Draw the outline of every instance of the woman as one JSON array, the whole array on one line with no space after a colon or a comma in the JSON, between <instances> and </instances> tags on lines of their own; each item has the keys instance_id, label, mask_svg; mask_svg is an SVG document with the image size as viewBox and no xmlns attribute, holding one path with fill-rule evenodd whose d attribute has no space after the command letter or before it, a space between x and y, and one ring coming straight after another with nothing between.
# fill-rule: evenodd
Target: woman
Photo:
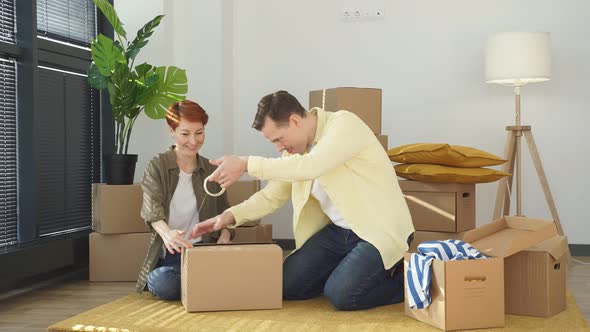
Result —
<instances>
[{"instance_id":1,"label":"woman","mask_svg":"<svg viewBox=\"0 0 590 332\"><path fill-rule=\"evenodd\" d=\"M141 215L152 234L149 248L136 285L136 290L141 293L146 287L153 295L165 300L180 300L180 259L182 248L189 248L199 242L211 242L211 237L219 243L229 243L232 233L226 229L210 236L189 240L188 236L192 227L200 221L213 217L227 209L229 205L225 194L218 197L207 196L203 188L204 181L215 169L207 159L198 154L205 140L205 126L208 121L208 115L196 102L185 100L174 104L166 111L166 119L174 144L165 152L157 154L148 165L141 184L143 191L143 201ZM222 189L216 184L210 183L208 188L210 192L217 192Z\"/></svg>"}]
</instances>

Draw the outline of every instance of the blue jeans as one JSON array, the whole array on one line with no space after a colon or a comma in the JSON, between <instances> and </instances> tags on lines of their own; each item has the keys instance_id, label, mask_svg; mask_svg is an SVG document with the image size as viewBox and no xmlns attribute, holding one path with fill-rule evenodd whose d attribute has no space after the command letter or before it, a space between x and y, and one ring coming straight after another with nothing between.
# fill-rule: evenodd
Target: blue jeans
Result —
<instances>
[{"instance_id":1,"label":"blue jeans","mask_svg":"<svg viewBox=\"0 0 590 332\"><path fill-rule=\"evenodd\" d=\"M330 224L311 237L299 250L286 258L283 267L283 296L285 300L303 300L318 296L323 293L337 310L357 310L371 308L377 306L402 302L404 298L404 282L403 265L397 265L396 271L385 270L381 256L376 248L366 241L361 239L352 231Z\"/></svg>"},{"instance_id":2,"label":"blue jeans","mask_svg":"<svg viewBox=\"0 0 590 332\"><path fill-rule=\"evenodd\" d=\"M171 254L167 252L165 258L160 260L158 267L149 273L147 283L148 290L157 297L164 300L180 300L180 260L181 254L177 253L175 254Z\"/></svg>"}]
</instances>

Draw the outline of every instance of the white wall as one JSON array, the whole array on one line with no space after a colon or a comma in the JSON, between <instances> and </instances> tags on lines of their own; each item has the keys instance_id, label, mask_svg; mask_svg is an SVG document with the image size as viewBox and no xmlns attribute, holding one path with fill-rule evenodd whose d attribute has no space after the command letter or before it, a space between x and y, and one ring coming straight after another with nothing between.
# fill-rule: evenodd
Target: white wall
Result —
<instances>
[{"instance_id":1,"label":"white wall","mask_svg":"<svg viewBox=\"0 0 590 332\"><path fill-rule=\"evenodd\" d=\"M555 1L544 0L446 1L327 0L323 1L302 0L298 1L251 0L247 1L223 1L223 8L214 1L199 1L199 8L209 13L203 19L211 29L198 28L197 20L177 23L193 33L186 35L191 45L203 43L212 47L185 61L186 65L199 70L196 74L222 84L200 91L197 100L215 99L221 110L225 139L233 142L212 143L211 154L232 151L237 154L277 155L272 146L250 127L260 96L283 88L297 96L305 106L308 102L308 91L326 87L345 86L378 87L383 89L383 133L389 135L390 147L420 141L446 142L477 147L501 155L505 138L505 126L514 123L514 102L511 88L485 84L483 74L485 40L490 34L503 31L549 31L552 35L552 80L522 88L523 123L531 124L563 225L571 243L590 244L590 231L585 227L590 215L584 188L590 182L584 175L589 160L590 140L584 126L590 119L587 109L590 99L585 92L590 69L586 62L590 57L590 44L586 42L590 24L587 19L590 3L585 0ZM550 218L534 169L527 154L523 166L523 194L525 215ZM482 225L491 219L497 183L477 185L477 222ZM383 20L367 22L344 22L339 17L341 9L346 8L385 8L386 15ZM289 206L267 220L274 224L276 238L292 237ZM165 1L166 7L181 16L196 8L191 1ZM175 44L174 59L192 49L187 45ZM139 137L148 139L151 131L147 130Z\"/></svg>"},{"instance_id":2,"label":"white wall","mask_svg":"<svg viewBox=\"0 0 590 332\"><path fill-rule=\"evenodd\" d=\"M213 158L232 151L233 142L231 104L223 101L228 99L222 86L224 75L228 75L222 63L224 59L222 49L226 46L222 43L228 38L223 38L222 1L203 1L177 0L172 1L152 0L143 0L140 7L137 1L116 1L115 6L127 32L130 41L134 38L137 30L157 15L165 14L164 18L150 39L149 44L141 51L135 63L147 62L153 65L177 66L186 70L189 86L187 98L196 101L206 110L210 117L206 132L206 143L202 150L203 155ZM135 181L140 181L146 166L153 155L164 150L173 143L168 133L165 120L153 120L142 114L137 120L130 142L129 152L139 154L139 160L136 168Z\"/></svg>"}]
</instances>

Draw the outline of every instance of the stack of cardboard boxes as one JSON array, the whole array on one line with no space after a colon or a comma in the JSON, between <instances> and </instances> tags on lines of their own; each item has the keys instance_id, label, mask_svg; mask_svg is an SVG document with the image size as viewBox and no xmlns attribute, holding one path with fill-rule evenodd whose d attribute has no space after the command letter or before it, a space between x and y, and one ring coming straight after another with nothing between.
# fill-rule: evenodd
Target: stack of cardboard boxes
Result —
<instances>
[{"instance_id":1,"label":"stack of cardboard boxes","mask_svg":"<svg viewBox=\"0 0 590 332\"><path fill-rule=\"evenodd\" d=\"M140 215L142 200L142 190L139 184L127 185L92 184L92 224L94 232L89 235L89 281L136 281L148 249L151 235Z\"/></svg>"},{"instance_id":2,"label":"stack of cardboard boxes","mask_svg":"<svg viewBox=\"0 0 590 332\"><path fill-rule=\"evenodd\" d=\"M382 119L382 90L373 88L338 87L329 89L322 90L310 91L309 96L309 108L318 107L322 107L323 101L325 101L324 107L326 111L335 112L341 110L346 110L355 114L366 123L373 132L386 151L388 148L388 135L381 135Z\"/></svg>"},{"instance_id":3,"label":"stack of cardboard boxes","mask_svg":"<svg viewBox=\"0 0 590 332\"><path fill-rule=\"evenodd\" d=\"M567 242L565 237L557 235L555 224L551 221L539 220L521 217L504 217L475 229L475 184L425 183L414 181L400 180L400 186L406 198L416 231L405 262L406 268L410 253L415 252L420 243L431 240L460 239L470 244L492 258L483 260L457 261L444 262L435 260L433 264L431 289L432 303L427 309L410 309L406 303L406 315L445 330L499 327L504 326L504 314L550 317L566 309L565 277L567 258Z\"/></svg>"},{"instance_id":4,"label":"stack of cardboard boxes","mask_svg":"<svg viewBox=\"0 0 590 332\"><path fill-rule=\"evenodd\" d=\"M136 281L147 252L151 236L140 213L143 198L140 184L122 185L92 184L92 224L94 232L89 235L89 281ZM257 220L245 224L237 228L233 243L272 243L272 225L263 225ZM238 181L228 189L228 200L232 206L241 203L260 189L260 183L257 179L247 181Z\"/></svg>"}]
</instances>

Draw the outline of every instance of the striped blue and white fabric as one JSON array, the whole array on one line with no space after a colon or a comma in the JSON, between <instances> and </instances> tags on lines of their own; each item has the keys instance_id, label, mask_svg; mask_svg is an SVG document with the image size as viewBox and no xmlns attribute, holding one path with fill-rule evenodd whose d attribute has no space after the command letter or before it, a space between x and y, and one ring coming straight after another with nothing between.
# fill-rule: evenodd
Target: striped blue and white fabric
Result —
<instances>
[{"instance_id":1,"label":"striped blue and white fabric","mask_svg":"<svg viewBox=\"0 0 590 332\"><path fill-rule=\"evenodd\" d=\"M437 259L445 261L454 260L479 259L487 257L467 243L459 240L446 240L442 241L426 241L417 246L418 253L413 253L410 257L408 268L406 272L407 284L407 290L409 305L411 309L422 309L427 307L431 304L430 288L432 260Z\"/></svg>"}]
</instances>

